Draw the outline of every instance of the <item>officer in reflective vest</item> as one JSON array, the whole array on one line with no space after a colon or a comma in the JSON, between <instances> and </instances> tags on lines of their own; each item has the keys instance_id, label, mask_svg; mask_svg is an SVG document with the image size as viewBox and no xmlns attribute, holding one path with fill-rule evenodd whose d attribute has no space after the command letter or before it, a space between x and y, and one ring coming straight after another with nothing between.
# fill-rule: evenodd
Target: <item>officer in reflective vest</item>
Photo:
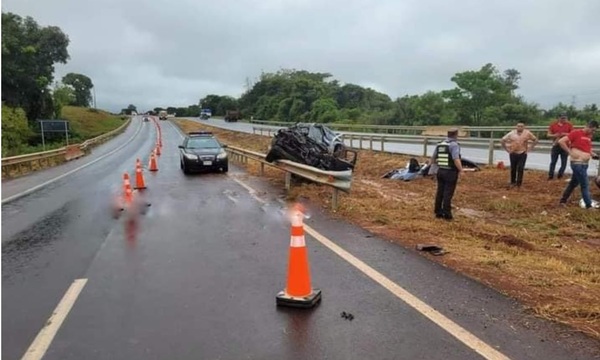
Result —
<instances>
[{"instance_id":1,"label":"officer in reflective vest","mask_svg":"<svg viewBox=\"0 0 600 360\"><path fill-rule=\"evenodd\" d=\"M437 190L434 208L436 218L440 218L448 220L453 220L451 209L451 201L454 194L459 176L463 170L461 162L460 147L457 141L458 133L458 128L453 128L448 131L446 139L437 145L433 155L433 159L438 166L437 179Z\"/></svg>"}]
</instances>

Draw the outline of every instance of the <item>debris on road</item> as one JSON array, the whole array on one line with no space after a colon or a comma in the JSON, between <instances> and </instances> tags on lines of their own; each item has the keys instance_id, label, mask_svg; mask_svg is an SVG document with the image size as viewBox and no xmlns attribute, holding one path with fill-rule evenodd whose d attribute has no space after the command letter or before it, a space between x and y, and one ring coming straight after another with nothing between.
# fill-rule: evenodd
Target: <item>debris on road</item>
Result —
<instances>
[{"instance_id":1,"label":"debris on road","mask_svg":"<svg viewBox=\"0 0 600 360\"><path fill-rule=\"evenodd\" d=\"M421 251L428 252L433 255L435 256L439 256L443 255L447 253L442 247L435 245L421 244L417 244L416 246L416 250Z\"/></svg>"}]
</instances>

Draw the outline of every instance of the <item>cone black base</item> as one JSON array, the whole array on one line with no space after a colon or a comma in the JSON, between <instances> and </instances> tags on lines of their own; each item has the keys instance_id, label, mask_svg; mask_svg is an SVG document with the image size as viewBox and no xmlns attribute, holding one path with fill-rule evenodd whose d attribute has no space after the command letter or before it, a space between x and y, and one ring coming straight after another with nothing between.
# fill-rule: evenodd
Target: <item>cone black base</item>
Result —
<instances>
[{"instance_id":1,"label":"cone black base","mask_svg":"<svg viewBox=\"0 0 600 360\"><path fill-rule=\"evenodd\" d=\"M293 297L285 293L285 291L282 291L277 294L276 299L277 306L282 306L302 308L311 308L318 304L321 300L321 289L312 289L312 293L305 297Z\"/></svg>"}]
</instances>

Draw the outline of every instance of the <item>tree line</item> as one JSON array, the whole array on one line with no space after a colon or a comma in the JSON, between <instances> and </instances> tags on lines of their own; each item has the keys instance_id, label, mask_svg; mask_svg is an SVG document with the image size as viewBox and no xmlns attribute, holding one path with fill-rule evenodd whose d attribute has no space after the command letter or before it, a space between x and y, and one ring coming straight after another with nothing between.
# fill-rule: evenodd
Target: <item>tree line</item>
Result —
<instances>
[{"instance_id":1,"label":"tree line","mask_svg":"<svg viewBox=\"0 0 600 360\"><path fill-rule=\"evenodd\" d=\"M326 123L331 122L361 123L387 125L442 125L501 126L524 122L528 124L545 124L562 113L567 113L574 122L583 123L600 117L600 113L597 104L589 104L580 109L572 105L559 103L549 109L543 109L537 104L526 100L523 96L516 94L522 76L517 69L509 69L501 72L495 65L487 63L479 69L456 73L450 80L455 84L454 88L440 91L429 91L420 95L407 95L394 99L383 93L354 84L342 84L328 73L315 73L302 70L281 70L274 73L262 73L254 84L247 82L247 88L240 98L211 94L200 99L198 105L170 109L179 116L198 116L200 108L211 108L213 115L223 116L226 110L241 110L244 118L249 118L290 122L305 121Z\"/></svg>"},{"instance_id":2,"label":"tree line","mask_svg":"<svg viewBox=\"0 0 600 360\"><path fill-rule=\"evenodd\" d=\"M2 153L15 152L26 146L34 146L42 140L37 134L39 126L36 120L43 119L60 119L62 107L68 105L89 107L92 101L91 90L93 86L92 80L84 74L68 73L59 81L54 81L54 66L59 63L66 64L70 58L67 48L69 44L69 38L59 27L53 26L42 27L31 17L22 17L16 14L2 12Z\"/></svg>"}]
</instances>

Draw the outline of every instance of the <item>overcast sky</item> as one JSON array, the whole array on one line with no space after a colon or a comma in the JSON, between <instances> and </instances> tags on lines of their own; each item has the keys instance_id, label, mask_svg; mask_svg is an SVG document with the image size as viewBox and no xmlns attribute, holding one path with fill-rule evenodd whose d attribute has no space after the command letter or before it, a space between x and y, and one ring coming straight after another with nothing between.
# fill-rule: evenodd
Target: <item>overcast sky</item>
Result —
<instances>
[{"instance_id":1,"label":"overcast sky","mask_svg":"<svg viewBox=\"0 0 600 360\"><path fill-rule=\"evenodd\" d=\"M70 38L68 65L57 65L55 78L59 79L69 71L90 76L96 87L97 108L117 111L131 103L144 110L160 106L189 106L208 94L241 96L247 79L255 80L262 72L274 72L283 67L319 72L329 72L342 83L354 83L386 93L394 99L400 96L452 88L451 78L456 72L478 69L490 61L502 71L513 67L521 72L520 92L530 101L549 107L561 101L578 105L600 102L600 0L512 0L492 1L469 0L163 0L2 0L2 10L32 17L42 25L59 26Z\"/></svg>"}]
</instances>

